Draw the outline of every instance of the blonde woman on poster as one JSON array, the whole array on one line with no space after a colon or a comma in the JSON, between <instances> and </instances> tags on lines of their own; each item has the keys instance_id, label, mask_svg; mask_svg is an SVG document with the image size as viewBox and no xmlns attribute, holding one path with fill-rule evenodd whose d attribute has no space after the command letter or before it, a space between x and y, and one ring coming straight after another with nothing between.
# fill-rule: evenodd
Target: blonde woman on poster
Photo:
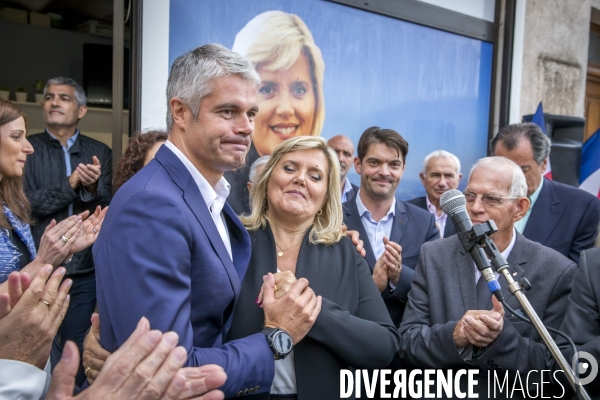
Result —
<instances>
[{"instance_id":1,"label":"blonde woman on poster","mask_svg":"<svg viewBox=\"0 0 600 400\"><path fill-rule=\"evenodd\" d=\"M259 88L259 111L256 117L253 143L247 157L245 166L235 171L226 173L225 177L232 186L228 201L238 214L249 211L247 186L249 167L259 156L270 155L275 147L287 139L298 136L320 136L325 116L323 86L324 64L322 55L305 23L296 15L278 11L267 11L255 17L237 34L232 50L246 57L252 62L260 76L262 82Z\"/></svg>"}]
</instances>

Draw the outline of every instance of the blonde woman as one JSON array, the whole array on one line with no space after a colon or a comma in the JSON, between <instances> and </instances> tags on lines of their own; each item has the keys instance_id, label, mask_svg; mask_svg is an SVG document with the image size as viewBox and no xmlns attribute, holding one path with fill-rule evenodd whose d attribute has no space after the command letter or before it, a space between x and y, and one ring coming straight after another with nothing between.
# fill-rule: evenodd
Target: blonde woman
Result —
<instances>
[{"instance_id":1,"label":"blonde woman","mask_svg":"<svg viewBox=\"0 0 600 400\"><path fill-rule=\"evenodd\" d=\"M392 322L379 292L372 279L368 265L341 230L342 214L339 186L340 175L337 157L322 138L308 137L296 137L277 146L253 187L252 214L241 218L250 234L253 250L248 270L243 282L241 295L235 310L229 340L255 333L270 325L256 301L260 302L263 277L269 274L275 274L276 291L275 298L283 296L297 279L306 278L316 295L322 296L322 309L314 325L305 338L283 359L275 361L275 376L269 399L330 399L339 397L339 370L350 368L384 368L391 362L399 343L399 335ZM254 396L268 400L269 394L263 393Z\"/></svg>"},{"instance_id":2,"label":"blonde woman","mask_svg":"<svg viewBox=\"0 0 600 400\"><path fill-rule=\"evenodd\" d=\"M296 15L278 11L268 11L255 17L237 34L232 50L248 58L259 73L261 80L259 87L259 111L256 117L253 144L247 157L246 167L224 175L232 186L232 191L229 202L238 214L249 211L247 189L245 185L248 180L249 166L260 156L270 155L276 146L290 138L300 136L320 136L325 116L323 86L324 64L320 49L316 45L310 31L301 18Z\"/></svg>"}]
</instances>

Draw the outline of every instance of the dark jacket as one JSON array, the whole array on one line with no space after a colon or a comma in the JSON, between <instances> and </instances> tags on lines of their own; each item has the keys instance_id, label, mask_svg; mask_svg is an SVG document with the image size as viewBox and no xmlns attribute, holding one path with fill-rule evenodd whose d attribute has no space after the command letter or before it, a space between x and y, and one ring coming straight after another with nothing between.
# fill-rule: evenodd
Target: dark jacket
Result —
<instances>
[{"instance_id":1,"label":"dark jacket","mask_svg":"<svg viewBox=\"0 0 600 400\"><path fill-rule=\"evenodd\" d=\"M524 237L551 248L578 263L580 252L592 247L597 234L597 228L600 221L600 200L584 190L544 178L544 182L538 198L532 209L526 226L523 232Z\"/></svg>"},{"instance_id":2,"label":"dark jacket","mask_svg":"<svg viewBox=\"0 0 600 400\"><path fill-rule=\"evenodd\" d=\"M234 171L227 171L224 173L224 177L231 186L231 189L227 201L234 210L236 214L241 215L250 211L249 200L249 192L247 187L247 183L249 180L249 174L252 163L261 157L252 143L244 165Z\"/></svg>"},{"instance_id":3,"label":"dark jacket","mask_svg":"<svg viewBox=\"0 0 600 400\"><path fill-rule=\"evenodd\" d=\"M446 238L456 233L457 233L456 228L454 224L451 219L452 218L447 218L443 237ZM427 201L425 196L419 197L414 199L408 200L407 203L413 204L425 210L429 211L427 207Z\"/></svg>"},{"instance_id":4,"label":"dark jacket","mask_svg":"<svg viewBox=\"0 0 600 400\"><path fill-rule=\"evenodd\" d=\"M294 347L294 360L298 400L327 400L340 398L340 370L350 368L385 368L398 350L400 337L389 316L379 293L372 279L368 266L349 239L345 237L339 242L329 246L321 244L317 245L310 244L307 233L300 247L295 276L306 278L316 295L322 295L322 308L315 323L305 338ZM270 227L265 228L249 232L253 249L249 266L243 281L241 294L234 311L233 321L228 334L228 340L242 338L261 331L264 325L264 311L255 302L263 282L262 276L270 272L275 273L277 269L276 246ZM245 397L253 399L269 399L268 392Z\"/></svg>"},{"instance_id":5,"label":"dark jacket","mask_svg":"<svg viewBox=\"0 0 600 400\"><path fill-rule=\"evenodd\" d=\"M396 199L395 218L389 240L399 244L402 248L402 270L396 288L392 291L388 284L382 295L394 324L399 327L403 316L415 269L423 243L433 241L441 238L435 224L435 218L428 212L414 205ZM358 211L355 196L343 204L344 210L344 222L349 229L358 231L363 241L366 254L365 258L372 273L377 260Z\"/></svg>"},{"instance_id":6,"label":"dark jacket","mask_svg":"<svg viewBox=\"0 0 600 400\"><path fill-rule=\"evenodd\" d=\"M100 161L102 171L98 183L96 194L88 201L82 201L83 190L79 188L72 189L67 176L64 153L59 141L51 137L47 132L27 136L35 152L27 158L25 169L24 189L31 206L34 223L32 227L32 233L37 247L46 228L53 218L60 222L68 217L68 205L73 203L73 213L77 214L87 210L93 212L97 206L107 206L111 199L112 161L112 153L109 147L100 142L80 134L70 150L71 160L71 170L74 171L79 163L91 164L93 155L97 156ZM91 247L74 255L73 259L67 266L67 275L88 273L94 270Z\"/></svg>"}]
</instances>

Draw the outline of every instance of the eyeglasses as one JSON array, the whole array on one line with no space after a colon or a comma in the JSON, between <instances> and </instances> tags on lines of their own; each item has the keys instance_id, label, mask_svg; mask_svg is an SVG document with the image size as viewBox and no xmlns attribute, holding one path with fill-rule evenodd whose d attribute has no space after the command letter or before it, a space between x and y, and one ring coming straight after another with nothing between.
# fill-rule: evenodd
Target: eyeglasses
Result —
<instances>
[{"instance_id":1,"label":"eyeglasses","mask_svg":"<svg viewBox=\"0 0 600 400\"><path fill-rule=\"evenodd\" d=\"M495 207L503 204L504 200L511 200L518 199L518 197L505 197L489 195L482 195L480 196L470 192L463 192L467 203L471 203L475 202L475 199L479 197L484 205Z\"/></svg>"}]
</instances>

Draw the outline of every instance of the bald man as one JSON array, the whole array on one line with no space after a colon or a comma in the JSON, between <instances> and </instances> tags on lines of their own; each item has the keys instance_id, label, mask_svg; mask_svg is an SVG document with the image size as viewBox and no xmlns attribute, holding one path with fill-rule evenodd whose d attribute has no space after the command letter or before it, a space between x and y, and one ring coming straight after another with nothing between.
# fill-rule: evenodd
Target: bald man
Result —
<instances>
[{"instance_id":1,"label":"bald man","mask_svg":"<svg viewBox=\"0 0 600 400\"><path fill-rule=\"evenodd\" d=\"M354 161L354 146L351 140L347 136L341 135L337 135L328 140L328 146L336 152L340 163L341 199L343 203L355 196L358 191L358 186L354 185L348 180L347 175Z\"/></svg>"}]
</instances>

